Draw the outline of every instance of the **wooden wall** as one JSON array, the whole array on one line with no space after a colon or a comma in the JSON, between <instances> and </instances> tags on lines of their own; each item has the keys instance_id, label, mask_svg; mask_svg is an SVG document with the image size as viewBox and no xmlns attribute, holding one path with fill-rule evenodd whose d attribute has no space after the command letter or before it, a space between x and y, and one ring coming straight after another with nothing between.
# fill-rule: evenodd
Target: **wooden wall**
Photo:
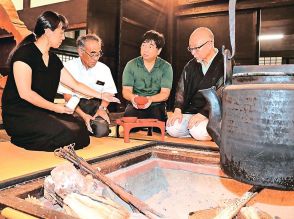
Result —
<instances>
[{"instance_id":1,"label":"wooden wall","mask_svg":"<svg viewBox=\"0 0 294 219\"><path fill-rule=\"evenodd\" d=\"M267 41L261 42L260 49L261 56L274 56L293 57L294 52L294 0L237 0L237 14L245 10L257 11L257 25L260 18L260 22L260 30L260 34L281 33L285 33L285 39L278 41ZM176 18L181 17L197 17L209 15L212 16L216 13L227 13L228 7L228 0L177 0L176 5L175 14ZM242 26L238 22L236 25ZM258 45L257 39L255 40Z\"/></svg>"},{"instance_id":2,"label":"wooden wall","mask_svg":"<svg viewBox=\"0 0 294 219\"><path fill-rule=\"evenodd\" d=\"M119 43L120 52L119 59L119 64L117 81L119 90L121 90L122 79L122 75L124 68L128 61L140 55L140 49L141 41L143 34L147 31L152 29L157 31L163 33L166 39L168 38L167 33L168 32L167 25L167 16L168 0L160 0L162 1L155 0L151 1L133 0L127 1L122 1L121 10L120 42ZM167 50L166 48L170 45L166 45L163 49L160 55L162 58L167 59Z\"/></svg>"},{"instance_id":3,"label":"wooden wall","mask_svg":"<svg viewBox=\"0 0 294 219\"><path fill-rule=\"evenodd\" d=\"M7 75L9 70L8 63L7 64L7 59L11 50L13 49L16 43L14 40L15 39L7 34L9 33L2 31L0 31L1 34L2 32L2 36L0 39L1 50L0 51L0 74L5 75Z\"/></svg>"},{"instance_id":4,"label":"wooden wall","mask_svg":"<svg viewBox=\"0 0 294 219\"><path fill-rule=\"evenodd\" d=\"M104 55L101 60L111 68L112 74L119 92L118 97L124 102L119 106L117 107L116 111L120 111L124 110L125 102L122 97L121 93L122 87L122 73L125 66L128 61L140 55L141 36L148 30L153 29L163 33L167 38L167 13L166 9L168 0L106 0L89 0L88 15L88 32L95 33L99 35L104 42L104 48L103 46ZM167 54L166 49L163 49L161 57L166 58Z\"/></svg>"},{"instance_id":5,"label":"wooden wall","mask_svg":"<svg viewBox=\"0 0 294 219\"><path fill-rule=\"evenodd\" d=\"M219 50L220 53L223 45L231 50L229 34L229 21L226 2L226 8L222 9L223 5L222 1L218 4L211 1L196 1L192 4L193 1L178 1L175 11L175 34L174 38L175 44L175 51L173 59L174 75L174 84L171 96L175 97L175 89L183 68L188 61L194 57L187 50L189 37L193 30L202 26L210 28L214 34L215 38L215 45ZM236 17L236 54L234 58L237 64L241 65L248 64L257 64L259 47L256 40L258 33L258 22L259 14L256 9L246 9L244 10L238 10ZM175 99L171 98L170 105L171 107Z\"/></svg>"},{"instance_id":6,"label":"wooden wall","mask_svg":"<svg viewBox=\"0 0 294 219\"><path fill-rule=\"evenodd\" d=\"M267 34L282 33L285 35L283 39L274 41L261 41L261 56L267 56L276 57L280 56L284 58L284 59L288 59L288 62L293 61L290 63L294 64L294 6L294 2L293 5L284 6L272 8L266 8L261 10L261 34Z\"/></svg>"},{"instance_id":7,"label":"wooden wall","mask_svg":"<svg viewBox=\"0 0 294 219\"><path fill-rule=\"evenodd\" d=\"M169 105L173 106L173 100L176 84L185 63L193 57L187 50L189 36L194 29L200 26L204 26L208 27L214 32L215 38L215 45L219 48L224 45L231 50L229 36L228 4L228 0L177 0L174 11L174 50L178 52L173 54L174 84ZM261 49L260 44L257 38L261 31L265 32L274 24L276 29L284 27L289 31L294 30L294 26L292 22L294 22L293 8L294 0L288 0L273 1L263 0L238 0L236 7L236 51L235 60L237 65L257 64ZM281 54L285 54L285 50L290 49L289 53L294 54L292 47L294 40L294 35L286 37L286 40L280 42L281 46L273 46L270 42L262 44L262 54L276 56L278 47L282 49ZM265 25L260 28L260 22L261 18ZM282 26L280 21L285 22ZM284 21L281 17L286 19Z\"/></svg>"},{"instance_id":8,"label":"wooden wall","mask_svg":"<svg viewBox=\"0 0 294 219\"><path fill-rule=\"evenodd\" d=\"M55 11L66 16L69 22L69 29L77 29L86 28L87 18L87 0L73 0L44 6L32 8L29 8L28 0L24 0L25 6L23 10L18 11L18 14L21 20L25 23L29 30L33 31L37 18L42 12L49 10ZM13 36L5 31L0 29L0 42L1 48L0 53L1 51L0 62L0 73L6 75L8 72L8 67L6 63L8 56L10 52L15 46L15 42Z\"/></svg>"},{"instance_id":9,"label":"wooden wall","mask_svg":"<svg viewBox=\"0 0 294 219\"><path fill-rule=\"evenodd\" d=\"M128 61L138 56L140 49L141 37L146 30L154 29L163 33L166 39L166 44L162 52L161 57L172 63L174 71L174 85L169 103L169 109L173 104L175 87L184 64L193 57L187 50L189 36L194 29L200 26L206 26L212 29L215 35L215 44L219 48L223 45L230 49L229 39L228 0L105 0L72 0L70 1L30 9L26 7L18 12L20 17L31 30L33 27L37 16L46 10L53 10L65 15L69 19L71 29L87 28L88 33L97 33L104 41L104 56L100 59L110 67L121 98L121 82L123 69ZM290 57L294 57L294 0L237 0L236 34L236 64L257 64L259 52L265 56L281 56L286 54ZM274 30L284 30L287 36L284 40L277 44L263 42L260 46L256 36L260 33L267 33ZM9 50L9 46L13 45L13 40L6 37L1 38L0 32L0 44L5 43L7 47L1 46L1 54L5 54L5 50ZM0 58L0 71L3 64L4 58ZM119 108L113 110L123 110L124 104Z\"/></svg>"},{"instance_id":10,"label":"wooden wall","mask_svg":"<svg viewBox=\"0 0 294 219\"><path fill-rule=\"evenodd\" d=\"M176 73L181 72L184 66L187 61L193 58L190 52L187 51L187 48L190 34L197 28L202 26L207 27L211 29L215 36L215 46L219 49L220 53L222 45L225 45L225 47L231 49L229 37L229 28L228 17L227 13L214 13L213 15L209 14L199 16L177 17L176 20L176 34L175 38L176 44L176 51L180 51L174 54L174 65ZM257 36L256 22L257 18L257 12L249 10L238 13L236 19L236 23L243 24L236 27L236 54L235 59L238 64L255 64L257 58L257 54L256 42L255 40Z\"/></svg>"},{"instance_id":11,"label":"wooden wall","mask_svg":"<svg viewBox=\"0 0 294 219\"><path fill-rule=\"evenodd\" d=\"M116 78L117 78L118 61L119 53L119 46L120 14L120 0L109 0L105 1L101 0L89 0L88 2L87 29L88 33L94 33L101 37L103 44L103 48L102 48L104 55L100 60L109 66L112 72L114 80L117 82Z\"/></svg>"}]
</instances>

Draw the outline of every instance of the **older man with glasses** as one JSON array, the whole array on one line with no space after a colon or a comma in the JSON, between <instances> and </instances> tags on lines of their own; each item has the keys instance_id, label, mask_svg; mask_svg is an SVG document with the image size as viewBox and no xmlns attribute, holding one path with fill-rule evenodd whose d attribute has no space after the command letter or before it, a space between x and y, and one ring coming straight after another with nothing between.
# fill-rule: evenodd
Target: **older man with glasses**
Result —
<instances>
[{"instance_id":1,"label":"older man with glasses","mask_svg":"<svg viewBox=\"0 0 294 219\"><path fill-rule=\"evenodd\" d=\"M206 128L208 121L208 110L207 103L203 96L197 91L215 86L218 89L223 85L223 74L224 70L222 54L218 49L214 47L214 36L211 30L205 27L200 27L194 30L190 36L188 50L195 57L187 63L184 68L178 83L177 90L176 89L174 112L169 118L167 122L167 127L166 129L168 134L174 137L189 137L191 136L197 140L211 140L210 136L207 132Z\"/></svg>"},{"instance_id":2,"label":"older man with glasses","mask_svg":"<svg viewBox=\"0 0 294 219\"><path fill-rule=\"evenodd\" d=\"M76 42L79 56L80 57L67 61L64 65L66 69L70 72L75 79L100 92L106 92L116 94L117 90L110 70L106 65L99 61L99 59L103 54L101 49L102 41L96 34L88 34L79 37ZM79 97L80 101L75 111L85 122L89 130L94 136L99 137L107 136L109 133L109 126L110 120L107 111L107 109L109 102L95 98L89 99L87 97L75 92L60 84L59 87L58 92L64 95L65 100L67 101L74 95Z\"/></svg>"}]
</instances>

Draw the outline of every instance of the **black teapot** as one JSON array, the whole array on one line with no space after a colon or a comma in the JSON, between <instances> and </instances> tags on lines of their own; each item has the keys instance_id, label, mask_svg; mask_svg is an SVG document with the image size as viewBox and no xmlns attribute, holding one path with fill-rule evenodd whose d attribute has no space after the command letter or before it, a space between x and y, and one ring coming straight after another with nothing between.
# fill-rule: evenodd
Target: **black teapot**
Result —
<instances>
[{"instance_id":1,"label":"black teapot","mask_svg":"<svg viewBox=\"0 0 294 219\"><path fill-rule=\"evenodd\" d=\"M236 68L236 71L241 70L246 70L249 72L233 73L232 85L227 85L223 90L221 101L213 88L200 91L207 100L210 106L210 114L207 129L209 133L220 148L221 162L221 166L225 173L234 178L243 182L255 185L284 190L294 190L294 65L268 67L253 66L248 67ZM250 72L252 68L259 68L260 72ZM264 72L267 71L273 71L276 69L283 70L283 72Z\"/></svg>"},{"instance_id":2,"label":"black teapot","mask_svg":"<svg viewBox=\"0 0 294 219\"><path fill-rule=\"evenodd\" d=\"M216 91L212 88L200 91L207 100L210 108L209 122L207 126L207 130L220 149L221 163L221 167L226 174L239 181L254 185L276 189L285 190L294 190L294 65L262 66L255 65L251 66L238 66L232 67L232 61L235 51L235 10L236 0L230 0L229 5L230 31L230 37L232 49L232 56L229 51L223 48L224 62L224 86L221 99L216 95Z\"/></svg>"}]
</instances>

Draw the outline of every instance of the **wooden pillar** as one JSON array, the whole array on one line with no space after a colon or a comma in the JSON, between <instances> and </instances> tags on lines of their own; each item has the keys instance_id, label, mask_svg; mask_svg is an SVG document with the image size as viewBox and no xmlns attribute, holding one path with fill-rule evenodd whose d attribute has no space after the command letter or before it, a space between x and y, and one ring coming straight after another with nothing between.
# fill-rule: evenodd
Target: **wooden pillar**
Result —
<instances>
[{"instance_id":1,"label":"wooden pillar","mask_svg":"<svg viewBox=\"0 0 294 219\"><path fill-rule=\"evenodd\" d=\"M23 9L29 9L30 7L30 5L31 1L29 0L23 0Z\"/></svg>"},{"instance_id":2,"label":"wooden pillar","mask_svg":"<svg viewBox=\"0 0 294 219\"><path fill-rule=\"evenodd\" d=\"M168 61L174 66L175 59L173 59L174 56L175 46L174 38L175 34L175 20L174 13L175 5L175 1L168 1L167 10L167 26L166 47L167 61ZM174 97L172 96L171 95L174 95L174 91L172 90L171 94L169 98L167 102L167 109L170 110L172 109L173 105L173 101ZM173 82L173 85L174 87L176 83ZM174 69L173 69L174 71L176 70ZM175 76L175 71L174 74Z\"/></svg>"},{"instance_id":3,"label":"wooden pillar","mask_svg":"<svg viewBox=\"0 0 294 219\"><path fill-rule=\"evenodd\" d=\"M103 44L102 51L103 49L103 57L101 57L101 62L105 63L111 70L113 78L115 82L118 89L118 94L121 95L121 92L119 88L118 80L119 74L118 75L119 61L119 51L120 29L120 20L121 0L88 0L87 19L87 33L94 33L101 37ZM116 111L118 104L111 104L109 108L112 111ZM118 97L121 99L121 96Z\"/></svg>"},{"instance_id":4,"label":"wooden pillar","mask_svg":"<svg viewBox=\"0 0 294 219\"><path fill-rule=\"evenodd\" d=\"M260 40L258 40L259 35L260 37L261 31L261 10L259 10L261 9L257 10L256 15L256 22L257 20L256 29L256 40L257 38L256 45L256 63L254 64L258 65L259 64L260 50L261 50L260 45Z\"/></svg>"}]
</instances>

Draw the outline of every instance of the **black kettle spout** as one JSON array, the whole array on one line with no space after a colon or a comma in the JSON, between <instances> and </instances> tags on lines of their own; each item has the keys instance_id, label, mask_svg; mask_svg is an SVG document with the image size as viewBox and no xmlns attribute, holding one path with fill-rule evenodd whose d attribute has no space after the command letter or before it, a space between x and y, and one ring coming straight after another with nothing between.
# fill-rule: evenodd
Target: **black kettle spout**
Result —
<instances>
[{"instance_id":1,"label":"black kettle spout","mask_svg":"<svg viewBox=\"0 0 294 219\"><path fill-rule=\"evenodd\" d=\"M216 144L219 146L221 145L221 112L221 102L215 90L215 87L212 87L208 89L204 89L199 91L206 99L209 105L209 121L207 126L207 130L210 135Z\"/></svg>"}]
</instances>

